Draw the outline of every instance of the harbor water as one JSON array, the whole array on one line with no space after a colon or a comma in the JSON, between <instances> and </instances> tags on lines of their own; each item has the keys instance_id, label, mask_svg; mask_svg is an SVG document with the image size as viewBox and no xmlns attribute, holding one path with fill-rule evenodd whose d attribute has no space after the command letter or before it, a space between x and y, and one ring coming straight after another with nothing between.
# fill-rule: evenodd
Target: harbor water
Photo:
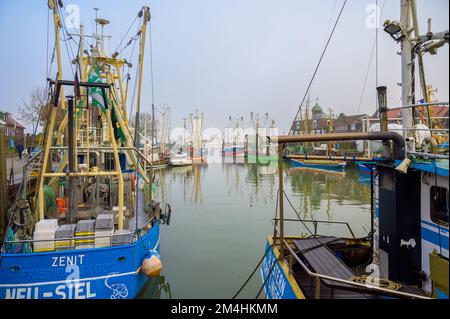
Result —
<instances>
[{"instance_id":1,"label":"harbor water","mask_svg":"<svg viewBox=\"0 0 450 319\"><path fill-rule=\"evenodd\" d=\"M195 165L191 167L169 168L157 171L156 176L159 195L172 206L172 216L170 225L163 225L161 229L161 250L163 261L163 270L160 277L150 280L138 296L140 298L231 298L246 280L264 254L266 239L273 231L272 219L274 218L278 189L278 171L276 163L265 164L223 164ZM370 231L370 178L351 166L346 167L345 173L291 169L287 163L284 172L284 189L287 197L295 209L285 199L285 218L311 220L347 222L356 236L366 236ZM346 224L320 223L316 232L323 235L337 235L352 237ZM249 283L239 296L241 298L255 298L262 284L261 273L257 271ZM286 235L307 235L314 228L312 223L286 222ZM264 297L263 291L259 297Z\"/></svg>"}]
</instances>

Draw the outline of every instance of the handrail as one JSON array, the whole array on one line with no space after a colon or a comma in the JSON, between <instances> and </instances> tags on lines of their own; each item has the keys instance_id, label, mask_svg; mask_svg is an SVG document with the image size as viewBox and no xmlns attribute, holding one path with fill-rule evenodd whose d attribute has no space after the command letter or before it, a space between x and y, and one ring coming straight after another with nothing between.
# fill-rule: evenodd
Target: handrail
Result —
<instances>
[{"instance_id":1,"label":"handrail","mask_svg":"<svg viewBox=\"0 0 450 319\"><path fill-rule=\"evenodd\" d=\"M307 220L291 218L285 218L282 220L287 221L297 221L313 223L314 224L320 223L337 224L342 224L346 225L354 240L356 237L350 226L348 222L331 221L315 220ZM317 226L315 225L315 234L313 235L317 235ZM278 221L281 219L277 218L274 218L273 221Z\"/></svg>"},{"instance_id":2,"label":"handrail","mask_svg":"<svg viewBox=\"0 0 450 319\"><path fill-rule=\"evenodd\" d=\"M449 159L449 156L445 155L434 154L430 153L416 152L409 152L409 151L406 153L413 155L424 157L432 158L437 159Z\"/></svg>"},{"instance_id":3,"label":"handrail","mask_svg":"<svg viewBox=\"0 0 450 319\"><path fill-rule=\"evenodd\" d=\"M23 243L44 242L49 242L70 241L83 240L87 239L106 238L112 238L110 237L121 235L119 236L126 235L135 235L137 231L138 232L141 232L151 221L155 219L155 216L153 216L145 222L142 226L134 231L126 232L128 233L115 234L100 236L83 236L66 238L50 239L39 239L17 240L5 240L6 243L16 243L18 244Z\"/></svg>"},{"instance_id":4,"label":"handrail","mask_svg":"<svg viewBox=\"0 0 450 319\"><path fill-rule=\"evenodd\" d=\"M354 286L356 287L379 292L382 292L386 294L395 296L411 298L416 299L433 299L426 296L417 295L398 291L395 291L379 287L374 286L367 284L363 284L355 282L334 277L313 272L306 266L293 250L285 239L283 239L284 245L287 247L291 254L301 266L308 274L308 275L317 279L323 279L341 283ZM276 233L278 234L278 228L274 223L274 228Z\"/></svg>"}]
</instances>

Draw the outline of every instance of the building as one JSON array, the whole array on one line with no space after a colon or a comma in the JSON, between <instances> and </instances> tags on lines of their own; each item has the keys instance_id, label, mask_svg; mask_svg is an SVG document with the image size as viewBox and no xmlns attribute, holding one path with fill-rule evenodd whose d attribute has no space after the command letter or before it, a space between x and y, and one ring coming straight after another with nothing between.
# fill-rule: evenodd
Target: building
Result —
<instances>
[{"instance_id":1,"label":"building","mask_svg":"<svg viewBox=\"0 0 450 319\"><path fill-rule=\"evenodd\" d=\"M343 113L340 113L336 120L334 122L334 130L336 133L351 132L361 132L365 131L365 127L364 122L369 116L366 114L352 115L348 116Z\"/></svg>"},{"instance_id":2,"label":"building","mask_svg":"<svg viewBox=\"0 0 450 319\"><path fill-rule=\"evenodd\" d=\"M296 119L293 123L292 128L293 134L303 134L303 132L309 131L310 134L324 134L329 133L329 123L330 119L329 115L324 112L322 108L317 101L315 105L311 108L311 115L308 119L308 125L307 127L305 119ZM334 121L333 117L331 120Z\"/></svg>"},{"instance_id":3,"label":"building","mask_svg":"<svg viewBox=\"0 0 450 319\"><path fill-rule=\"evenodd\" d=\"M19 142L23 143L25 127L19 122L9 113L0 111L0 126L5 132L7 137L8 145L10 146L15 145Z\"/></svg>"},{"instance_id":4,"label":"building","mask_svg":"<svg viewBox=\"0 0 450 319\"><path fill-rule=\"evenodd\" d=\"M430 116L432 119L433 124L433 128L449 128L449 107L444 105L440 106L440 105L429 106ZM402 109L395 109L387 111L388 122L400 124L402 123ZM425 106L421 112L418 108L415 109L417 113L416 116L417 121L421 121L425 124L427 124L427 119L428 113ZM379 119L379 114L377 110L372 116L372 119Z\"/></svg>"}]
</instances>

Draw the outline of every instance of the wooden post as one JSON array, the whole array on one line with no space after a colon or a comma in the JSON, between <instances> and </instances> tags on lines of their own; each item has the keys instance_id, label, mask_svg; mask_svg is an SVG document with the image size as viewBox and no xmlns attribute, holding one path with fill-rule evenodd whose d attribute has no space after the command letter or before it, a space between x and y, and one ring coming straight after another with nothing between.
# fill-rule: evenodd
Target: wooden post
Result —
<instances>
[{"instance_id":1,"label":"wooden post","mask_svg":"<svg viewBox=\"0 0 450 319\"><path fill-rule=\"evenodd\" d=\"M283 144L279 142L278 149L278 156L279 184L279 191L280 193L279 198L280 220L280 255L282 261L284 258L284 204L283 199L284 201L283 180Z\"/></svg>"},{"instance_id":2,"label":"wooden post","mask_svg":"<svg viewBox=\"0 0 450 319\"><path fill-rule=\"evenodd\" d=\"M316 277L315 290L315 299L320 299L320 288L321 282L319 277Z\"/></svg>"},{"instance_id":3,"label":"wooden post","mask_svg":"<svg viewBox=\"0 0 450 319\"><path fill-rule=\"evenodd\" d=\"M7 203L7 187L6 183L7 179L6 158L6 141L4 129L0 129L0 243L2 243L4 236L4 232L6 227Z\"/></svg>"}]
</instances>

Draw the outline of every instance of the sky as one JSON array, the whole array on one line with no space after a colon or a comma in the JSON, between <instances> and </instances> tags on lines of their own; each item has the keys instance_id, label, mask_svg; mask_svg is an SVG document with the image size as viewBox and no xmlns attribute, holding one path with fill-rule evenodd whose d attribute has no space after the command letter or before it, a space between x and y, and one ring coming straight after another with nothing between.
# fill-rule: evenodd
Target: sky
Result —
<instances>
[{"instance_id":1,"label":"sky","mask_svg":"<svg viewBox=\"0 0 450 319\"><path fill-rule=\"evenodd\" d=\"M156 0L152 1L134 0L63 0L65 7L75 3L79 7L81 22L85 27L85 33L92 34L95 28L93 7L100 8L99 16L112 21L104 33L114 37L107 43L107 48L115 49L143 5L149 5L151 12L151 48L146 46L142 100L142 111L150 111L152 102L158 107L165 105L171 107L171 128L181 127L183 118L197 109L205 114L204 127L225 128L229 116L236 118L245 117L244 124L249 125L250 113L269 114L269 118L275 120L281 132L288 132L340 8L344 0ZM376 83L375 60L373 56L364 95L362 93L376 32L370 24L370 14L367 10L376 0L348 0L310 91L312 103L317 99L324 110L332 109L335 114L344 113L349 114L365 113L372 114L375 110L377 84L388 86L388 105L400 105L401 68L398 44L380 28L378 35L378 83ZM0 110L17 115L18 109L33 88L45 85L48 59L47 36L48 9L46 0L0 0L0 36L2 43L0 54ZM437 95L440 101L449 101L449 46L440 48L438 55L424 57L427 81L438 89ZM426 33L427 19L432 17L432 30L436 32L449 29L449 0L417 0L421 35ZM380 8L384 6L381 23L386 19L400 20L400 0L378 0ZM62 53L65 65L63 78L73 79L72 70L67 66L68 54L63 41ZM49 47L51 52L54 42L54 29L50 19ZM122 53L127 60L131 55L132 45ZM138 58L135 51L132 61L136 67ZM153 65L153 96L150 57ZM54 66L50 75L53 79L56 74Z\"/></svg>"}]
</instances>

